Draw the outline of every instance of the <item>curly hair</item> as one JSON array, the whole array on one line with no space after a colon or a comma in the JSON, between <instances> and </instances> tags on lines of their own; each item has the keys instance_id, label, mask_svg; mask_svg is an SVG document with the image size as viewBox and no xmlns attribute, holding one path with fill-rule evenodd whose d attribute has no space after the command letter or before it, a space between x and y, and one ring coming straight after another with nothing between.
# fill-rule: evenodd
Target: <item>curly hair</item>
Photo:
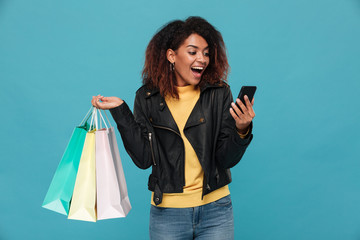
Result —
<instances>
[{"instance_id":1,"label":"curly hair","mask_svg":"<svg viewBox=\"0 0 360 240\"><path fill-rule=\"evenodd\" d=\"M205 70L198 86L202 86L206 83L214 84L218 83L220 85L227 81L227 77L229 70L229 66L227 58L225 45L221 33L218 31L209 23L204 19L200 17L188 17L185 21L177 20L170 22L162 27L153 37L148 44L145 55L145 61L142 73L143 83L144 84L151 88L158 88L162 96L169 95L178 99L178 94L175 87L176 83L176 78L174 73L170 68L170 64L166 57L166 53L169 48L176 51L191 34L196 33L205 39L209 47L209 55L210 59L209 64Z\"/></svg>"}]
</instances>

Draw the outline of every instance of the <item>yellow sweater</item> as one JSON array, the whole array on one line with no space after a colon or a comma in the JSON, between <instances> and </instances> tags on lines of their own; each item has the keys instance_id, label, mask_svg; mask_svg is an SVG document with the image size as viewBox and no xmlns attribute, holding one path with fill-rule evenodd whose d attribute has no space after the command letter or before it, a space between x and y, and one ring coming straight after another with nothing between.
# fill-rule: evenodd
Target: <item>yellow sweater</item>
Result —
<instances>
[{"instance_id":1,"label":"yellow sweater","mask_svg":"<svg viewBox=\"0 0 360 240\"><path fill-rule=\"evenodd\" d=\"M165 207L182 208L200 206L217 200L230 194L229 189L227 185L206 195L202 198L203 177L204 173L196 154L190 143L185 136L183 130L188 118L200 96L200 89L196 89L191 85L177 88L179 95L179 99L176 99L168 97L165 98L166 103L178 127L184 143L185 151L185 185L183 189L183 193L164 193L162 203L156 206L161 207ZM151 199L151 204L154 205L156 204ZM151 197L153 200L153 192Z\"/></svg>"}]
</instances>

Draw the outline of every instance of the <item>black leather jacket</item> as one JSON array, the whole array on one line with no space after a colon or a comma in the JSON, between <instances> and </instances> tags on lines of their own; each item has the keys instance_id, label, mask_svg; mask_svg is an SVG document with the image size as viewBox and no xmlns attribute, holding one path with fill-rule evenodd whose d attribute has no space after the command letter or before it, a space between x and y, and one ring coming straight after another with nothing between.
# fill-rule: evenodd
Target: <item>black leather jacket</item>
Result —
<instances>
[{"instance_id":1,"label":"black leather jacket","mask_svg":"<svg viewBox=\"0 0 360 240\"><path fill-rule=\"evenodd\" d=\"M152 166L152 173L149 178L148 186L149 190L154 191L154 201L157 205L162 203L162 193L181 193L185 184L184 169L184 145L178 128L164 99L156 89L151 90L144 85L137 91L134 106L134 115L126 103L110 110L120 132L126 150L136 165L140 168L145 169ZM248 136L244 139L240 138L235 127L235 122L229 112L230 107L233 100L229 85L207 85L201 88L200 97L189 117L184 128L184 133L194 149L204 171L203 195L207 194L230 183L231 179L230 168L239 162L252 139L251 127Z\"/></svg>"}]
</instances>

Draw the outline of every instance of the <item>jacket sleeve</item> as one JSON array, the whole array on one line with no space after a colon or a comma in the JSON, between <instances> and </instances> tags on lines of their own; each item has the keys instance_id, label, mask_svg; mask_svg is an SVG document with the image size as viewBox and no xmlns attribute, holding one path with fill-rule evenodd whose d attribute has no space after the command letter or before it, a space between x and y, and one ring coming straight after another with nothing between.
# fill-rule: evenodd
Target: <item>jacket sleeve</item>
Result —
<instances>
[{"instance_id":1,"label":"jacket sleeve","mask_svg":"<svg viewBox=\"0 0 360 240\"><path fill-rule=\"evenodd\" d=\"M144 106L141 106L140 101L140 97L138 93L135 98L134 109L134 115L131 111L128 106L125 102L117 108L109 109L116 123L122 139L125 148L127 152L135 164L137 166L142 169L148 169L152 164L150 144L147 127L148 121L144 111Z\"/></svg>"},{"instance_id":2,"label":"jacket sleeve","mask_svg":"<svg viewBox=\"0 0 360 240\"><path fill-rule=\"evenodd\" d=\"M245 139L241 138L237 132L235 122L229 111L231 104L233 101L232 95L230 89L230 87L226 87L226 92L224 95L223 104L223 108L220 133L217 140L216 157L217 162L221 167L225 169L230 168L236 165L241 159L251 141L253 137L252 132L252 123L251 121L249 133Z\"/></svg>"}]
</instances>

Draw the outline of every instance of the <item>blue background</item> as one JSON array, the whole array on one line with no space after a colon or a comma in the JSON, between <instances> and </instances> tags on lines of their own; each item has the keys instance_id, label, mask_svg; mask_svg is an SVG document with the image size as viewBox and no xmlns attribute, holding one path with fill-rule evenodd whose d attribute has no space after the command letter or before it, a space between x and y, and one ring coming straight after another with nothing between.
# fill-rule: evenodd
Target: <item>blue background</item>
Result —
<instances>
[{"instance_id":1,"label":"blue background","mask_svg":"<svg viewBox=\"0 0 360 240\"><path fill-rule=\"evenodd\" d=\"M242 161L232 169L233 182L230 186L235 216L235 239L360 239L360 129L358 125L360 114L360 2L356 0L291 0L189 1L139 0L135 1L51 0L0 0L0 93L1 99L0 236L0 240L30 239L147 239L150 197L147 187L148 170L138 170L125 152L118 135L118 140L133 208L127 218L101 221L94 223L67 220L65 216L41 208L42 201L74 127L79 123L89 108L92 95L118 96L126 100L132 108L135 92L141 84L140 74L144 60L144 51L153 34L164 24L171 20L196 15L204 17L221 31L228 49L231 72L229 81L235 97L242 85L258 85L255 101L254 139Z\"/></svg>"}]
</instances>

